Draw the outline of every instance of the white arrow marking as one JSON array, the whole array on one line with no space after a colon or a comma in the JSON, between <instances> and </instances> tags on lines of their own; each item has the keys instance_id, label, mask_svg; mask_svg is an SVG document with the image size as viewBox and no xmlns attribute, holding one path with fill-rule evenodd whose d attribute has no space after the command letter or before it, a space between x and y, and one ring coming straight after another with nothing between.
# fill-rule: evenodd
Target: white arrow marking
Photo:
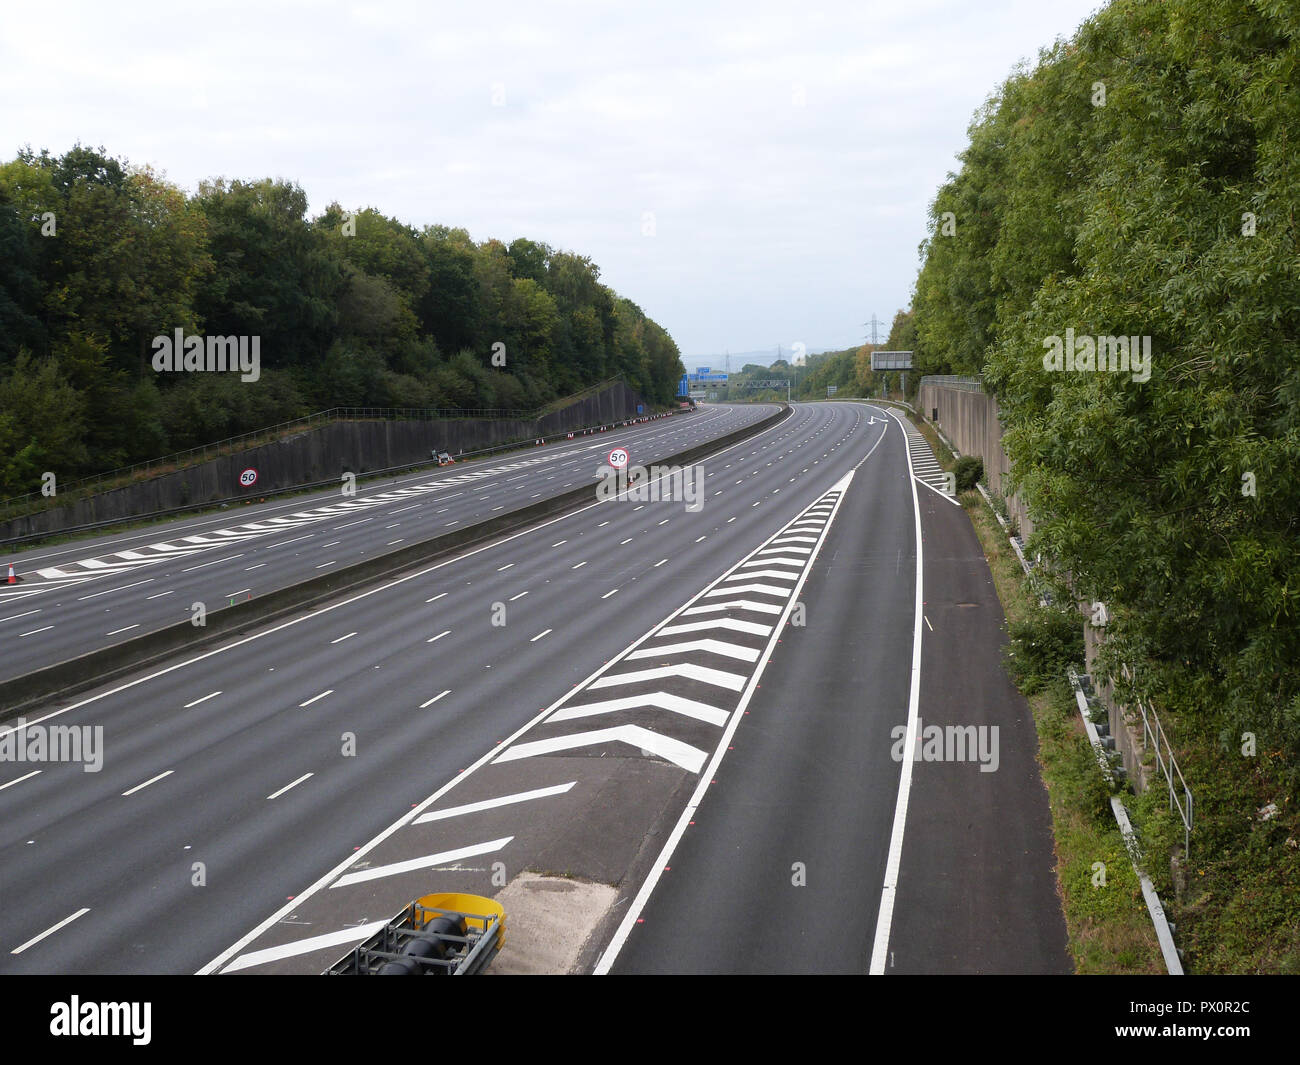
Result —
<instances>
[{"instance_id":1,"label":"white arrow marking","mask_svg":"<svg viewBox=\"0 0 1300 1065\"><path fill-rule=\"evenodd\" d=\"M676 740L634 725L624 725L606 729L585 732L512 746L493 761L497 763L609 742L622 742L651 753L680 766L689 772L697 773L707 759L705 752Z\"/></svg>"}]
</instances>

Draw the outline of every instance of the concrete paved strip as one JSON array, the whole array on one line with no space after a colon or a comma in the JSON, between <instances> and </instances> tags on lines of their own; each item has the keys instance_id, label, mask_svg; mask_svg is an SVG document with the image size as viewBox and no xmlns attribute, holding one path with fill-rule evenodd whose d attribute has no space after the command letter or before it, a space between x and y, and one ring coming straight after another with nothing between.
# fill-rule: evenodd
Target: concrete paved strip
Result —
<instances>
[{"instance_id":1,"label":"concrete paved strip","mask_svg":"<svg viewBox=\"0 0 1300 1065\"><path fill-rule=\"evenodd\" d=\"M586 944L608 914L619 893L612 887L572 877L546 876L525 872L511 880L496 898L507 914L505 946L487 971L487 975L561 975L574 972Z\"/></svg>"}]
</instances>

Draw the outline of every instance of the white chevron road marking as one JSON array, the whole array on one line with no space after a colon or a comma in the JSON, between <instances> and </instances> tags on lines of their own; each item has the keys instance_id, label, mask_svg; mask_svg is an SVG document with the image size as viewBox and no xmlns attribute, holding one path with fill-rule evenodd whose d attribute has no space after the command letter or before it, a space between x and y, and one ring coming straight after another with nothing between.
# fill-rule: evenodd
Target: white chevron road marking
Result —
<instances>
[{"instance_id":1,"label":"white chevron road marking","mask_svg":"<svg viewBox=\"0 0 1300 1065\"><path fill-rule=\"evenodd\" d=\"M626 656L626 660L651 658L693 651L703 651L748 662L756 661L759 653L756 649L709 639L703 639L656 647L640 649Z\"/></svg>"},{"instance_id":2,"label":"white chevron road marking","mask_svg":"<svg viewBox=\"0 0 1300 1065\"><path fill-rule=\"evenodd\" d=\"M669 677L681 677L715 685L737 691L742 690L747 678L743 676L693 664L684 663L612 676L606 675L591 683L590 688L601 688L652 680L659 680Z\"/></svg>"},{"instance_id":3,"label":"white chevron road marking","mask_svg":"<svg viewBox=\"0 0 1300 1065\"><path fill-rule=\"evenodd\" d=\"M657 635L661 636L674 635L714 629L726 629L758 636L766 636L771 632L772 626L729 618L717 618L697 622L683 623L665 627L659 630ZM773 606L773 610L779 610Z\"/></svg>"},{"instance_id":4,"label":"white chevron road marking","mask_svg":"<svg viewBox=\"0 0 1300 1065\"><path fill-rule=\"evenodd\" d=\"M515 837L508 836L496 840L419 857L400 862L361 870L343 876L330 885L332 889L400 874L453 863L464 858L473 857L499 851Z\"/></svg>"},{"instance_id":5,"label":"white chevron road marking","mask_svg":"<svg viewBox=\"0 0 1300 1065\"><path fill-rule=\"evenodd\" d=\"M662 692L653 693L573 706L562 707L545 720L549 722L569 720L632 709L647 708L657 708L667 710L720 727L725 723L729 712L699 701Z\"/></svg>"},{"instance_id":6,"label":"white chevron road marking","mask_svg":"<svg viewBox=\"0 0 1300 1065\"><path fill-rule=\"evenodd\" d=\"M696 615L705 613L735 609L771 614L781 614L781 606L744 599L739 599L725 602L692 607L682 612L682 616ZM727 589L728 592L735 592L737 589Z\"/></svg>"},{"instance_id":7,"label":"white chevron road marking","mask_svg":"<svg viewBox=\"0 0 1300 1065\"><path fill-rule=\"evenodd\" d=\"M493 761L498 763L612 742L622 742L649 752L675 764L692 773L698 773L707 756L705 752L688 744L635 725L623 725L605 729L590 731L513 745Z\"/></svg>"},{"instance_id":8,"label":"white chevron road marking","mask_svg":"<svg viewBox=\"0 0 1300 1065\"><path fill-rule=\"evenodd\" d=\"M795 581L800 574L770 569L762 569L751 572L741 572L725 578L726 582L750 580L760 577L767 577L784 580Z\"/></svg>"},{"instance_id":9,"label":"white chevron road marking","mask_svg":"<svg viewBox=\"0 0 1300 1065\"><path fill-rule=\"evenodd\" d=\"M360 943L386 925L388 921L376 921L296 941L239 955L226 967L225 972L233 972L279 960L332 947Z\"/></svg>"},{"instance_id":10,"label":"white chevron road marking","mask_svg":"<svg viewBox=\"0 0 1300 1065\"><path fill-rule=\"evenodd\" d=\"M751 592L787 598L790 593L790 589L764 584L756 583L733 587L720 587L705 593L705 598ZM752 574L746 574L746 578L756 576Z\"/></svg>"},{"instance_id":11,"label":"white chevron road marking","mask_svg":"<svg viewBox=\"0 0 1300 1065\"><path fill-rule=\"evenodd\" d=\"M417 825L462 816L487 810L567 793L575 786L576 780L567 783L498 797L422 814L411 823Z\"/></svg>"}]
</instances>

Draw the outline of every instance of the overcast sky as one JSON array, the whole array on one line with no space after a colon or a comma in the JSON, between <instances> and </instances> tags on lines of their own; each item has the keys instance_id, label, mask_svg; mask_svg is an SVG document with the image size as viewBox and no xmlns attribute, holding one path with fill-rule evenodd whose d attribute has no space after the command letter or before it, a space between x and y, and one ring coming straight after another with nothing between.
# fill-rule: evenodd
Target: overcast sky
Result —
<instances>
[{"instance_id":1,"label":"overcast sky","mask_svg":"<svg viewBox=\"0 0 1300 1065\"><path fill-rule=\"evenodd\" d=\"M861 0L836 4L657 0L653 3L379 2L368 4L260 0L54 3L6 4L0 34L0 157L11 158L24 144L61 153L78 141L156 168L189 192L205 177L293 179L305 188L314 214L336 199L347 208L371 206L410 223L464 226L476 240L524 236L592 257L609 284L670 330L686 357L805 344L811 351L861 343L873 312L886 322L910 301L928 204L963 148L971 115L1016 63L1073 30L1101 0Z\"/></svg>"}]
</instances>

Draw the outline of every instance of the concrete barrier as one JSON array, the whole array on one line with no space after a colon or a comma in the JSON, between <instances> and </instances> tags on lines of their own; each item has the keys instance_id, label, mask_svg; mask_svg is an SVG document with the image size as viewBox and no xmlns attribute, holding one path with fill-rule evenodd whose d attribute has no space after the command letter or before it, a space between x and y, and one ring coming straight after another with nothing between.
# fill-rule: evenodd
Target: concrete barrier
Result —
<instances>
[{"instance_id":1,"label":"concrete barrier","mask_svg":"<svg viewBox=\"0 0 1300 1065\"><path fill-rule=\"evenodd\" d=\"M595 501L594 482L457 531L446 533L269 593L261 597L208 612L203 628L183 621L0 683L0 721L13 718L39 702L81 691L116 680L133 671L155 665L179 651L195 651L212 646L248 628L274 622L427 563L443 559L468 546L481 543ZM784 404L778 412L754 424L660 460L655 464L686 465L772 426L789 415L791 409Z\"/></svg>"}]
</instances>

